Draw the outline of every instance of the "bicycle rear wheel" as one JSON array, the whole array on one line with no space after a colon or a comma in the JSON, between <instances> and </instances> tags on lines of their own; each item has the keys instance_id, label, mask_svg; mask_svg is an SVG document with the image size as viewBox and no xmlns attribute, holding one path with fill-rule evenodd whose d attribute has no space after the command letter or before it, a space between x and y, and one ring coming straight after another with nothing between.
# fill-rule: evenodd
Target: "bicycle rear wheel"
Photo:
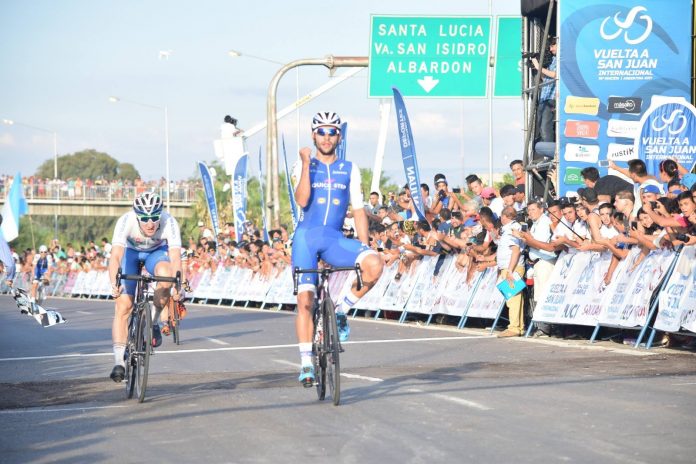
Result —
<instances>
[{"instance_id":1,"label":"bicycle rear wheel","mask_svg":"<svg viewBox=\"0 0 696 464\"><path fill-rule=\"evenodd\" d=\"M337 323L333 301L328 297L323 301L324 335L325 363L326 383L328 383L329 390L332 396L333 404L337 406L340 402L340 361L339 357L340 347L340 343L338 335Z\"/></svg>"},{"instance_id":2,"label":"bicycle rear wheel","mask_svg":"<svg viewBox=\"0 0 696 464\"><path fill-rule=\"evenodd\" d=\"M317 391L318 399L322 401L325 399L326 387L326 370L325 353L323 339L323 332L324 328L323 323L323 318L319 307L315 305L314 314L314 333L313 337L314 343L314 354L313 361L316 378L315 379L315 383Z\"/></svg>"},{"instance_id":3,"label":"bicycle rear wheel","mask_svg":"<svg viewBox=\"0 0 696 464\"><path fill-rule=\"evenodd\" d=\"M152 351L152 317L149 303L145 302L139 305L140 318L139 331L139 335L136 339L136 367L137 372L136 385L136 392L138 396L138 401L142 403L144 401L148 378L148 374L150 358Z\"/></svg>"}]
</instances>

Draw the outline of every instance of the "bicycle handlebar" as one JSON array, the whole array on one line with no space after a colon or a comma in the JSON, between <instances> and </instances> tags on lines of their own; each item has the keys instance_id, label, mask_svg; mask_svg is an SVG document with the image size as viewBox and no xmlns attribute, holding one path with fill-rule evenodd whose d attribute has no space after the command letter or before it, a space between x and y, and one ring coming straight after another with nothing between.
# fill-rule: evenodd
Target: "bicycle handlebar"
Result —
<instances>
[{"instance_id":1,"label":"bicycle handlebar","mask_svg":"<svg viewBox=\"0 0 696 464\"><path fill-rule=\"evenodd\" d=\"M177 291L181 288L181 274L178 270L175 277L153 276L146 276L139 274L122 274L120 269L119 269L116 276L116 286L119 287L121 286L121 280L130 280L139 281L143 282L147 284L154 282L165 282L174 283L176 287Z\"/></svg>"},{"instance_id":2,"label":"bicycle handlebar","mask_svg":"<svg viewBox=\"0 0 696 464\"><path fill-rule=\"evenodd\" d=\"M301 269L298 267L293 268L293 295L298 295L299 275L302 274L318 274L325 278L326 278L331 274L335 272L348 271L355 271L357 276L357 290L359 291L363 288L363 283L360 265L356 263L354 267L338 267L318 269Z\"/></svg>"}]
</instances>

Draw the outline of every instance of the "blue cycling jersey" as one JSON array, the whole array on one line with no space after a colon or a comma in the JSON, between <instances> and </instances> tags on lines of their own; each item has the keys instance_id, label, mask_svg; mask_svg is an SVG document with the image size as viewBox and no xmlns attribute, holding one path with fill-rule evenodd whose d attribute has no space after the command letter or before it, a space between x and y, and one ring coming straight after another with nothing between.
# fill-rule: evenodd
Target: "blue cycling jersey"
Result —
<instances>
[{"instance_id":1,"label":"blue cycling jersey","mask_svg":"<svg viewBox=\"0 0 696 464\"><path fill-rule=\"evenodd\" d=\"M307 206L303 208L303 215L294 234L292 249L292 266L304 269L315 269L319 258L334 266L352 266L364 252L369 252L370 248L357 240L347 238L342 235L342 229L349 202L356 208L362 208L362 196L360 190L360 175L358 167L349 161L337 160L330 164L325 164L314 158L310 161L309 172L311 191ZM313 274L301 274L300 279L299 292L313 290L316 284L317 276Z\"/></svg>"},{"instance_id":2,"label":"blue cycling jersey","mask_svg":"<svg viewBox=\"0 0 696 464\"><path fill-rule=\"evenodd\" d=\"M360 178L358 168L349 161L337 160L330 164L325 164L314 158L310 160L309 172L311 192L307 206L303 208L303 216L298 226L305 228L309 227L326 226L338 230L342 229L343 224L349 202L358 207L362 207L362 200L360 192ZM358 184L352 185L351 180ZM355 198L356 190L358 198Z\"/></svg>"},{"instance_id":3,"label":"blue cycling jersey","mask_svg":"<svg viewBox=\"0 0 696 464\"><path fill-rule=\"evenodd\" d=\"M44 258L39 258L36 263L34 275L35 279L41 279L43 276L48 270L49 266L49 262L47 257L42 257Z\"/></svg>"}]
</instances>

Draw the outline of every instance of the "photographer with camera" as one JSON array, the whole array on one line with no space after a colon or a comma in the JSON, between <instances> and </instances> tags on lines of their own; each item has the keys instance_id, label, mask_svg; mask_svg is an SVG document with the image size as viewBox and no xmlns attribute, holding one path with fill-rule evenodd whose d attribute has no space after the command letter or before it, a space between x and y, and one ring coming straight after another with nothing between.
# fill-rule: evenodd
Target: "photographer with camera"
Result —
<instances>
[{"instance_id":1,"label":"photographer with camera","mask_svg":"<svg viewBox=\"0 0 696 464\"><path fill-rule=\"evenodd\" d=\"M449 191L447 181L444 174L436 174L434 178L434 182L436 189L433 200L432 209L432 213L438 216L442 208L446 208L452 211L458 211L462 209L461 203L457 196L452 192Z\"/></svg>"},{"instance_id":2,"label":"photographer with camera","mask_svg":"<svg viewBox=\"0 0 696 464\"><path fill-rule=\"evenodd\" d=\"M514 281L521 278L524 273L524 261L521 254L525 244L514 234L523 228L515 219L518 214L513 207L506 207L503 211L500 219L502 224L501 233L497 246L496 261L499 271L499 279L508 283L510 288L514 287ZM498 337L517 337L524 334L524 306L523 293L521 292L509 298L506 302L508 309L509 324L506 330L499 334Z\"/></svg>"},{"instance_id":3,"label":"photographer with camera","mask_svg":"<svg viewBox=\"0 0 696 464\"><path fill-rule=\"evenodd\" d=\"M539 62L537 57L531 57L530 61L536 70L542 74L542 82L539 91L539 95L536 125L540 140L546 142L551 142L555 141L554 125L554 115L556 104L556 85L555 80L557 76L556 69L557 71L557 38L552 36L549 40L549 51L552 56L551 62L547 68L542 67Z\"/></svg>"}]
</instances>

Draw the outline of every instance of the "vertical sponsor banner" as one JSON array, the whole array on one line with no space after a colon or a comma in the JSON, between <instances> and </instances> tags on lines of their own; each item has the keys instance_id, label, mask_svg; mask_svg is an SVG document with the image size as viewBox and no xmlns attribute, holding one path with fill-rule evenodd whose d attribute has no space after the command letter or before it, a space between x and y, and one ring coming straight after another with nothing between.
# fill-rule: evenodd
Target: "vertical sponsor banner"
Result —
<instances>
[{"instance_id":1,"label":"vertical sponsor banner","mask_svg":"<svg viewBox=\"0 0 696 464\"><path fill-rule=\"evenodd\" d=\"M288 190L289 201L290 203L293 221L293 230L296 228L299 221L299 214L298 209L295 198L294 193L290 172L288 166L286 149L284 139L284 135L282 138L282 143L284 160L284 164L286 176L286 182Z\"/></svg>"},{"instance_id":2,"label":"vertical sponsor banner","mask_svg":"<svg viewBox=\"0 0 696 464\"><path fill-rule=\"evenodd\" d=\"M248 170L248 154L245 152L237 161L234 170L232 180L232 197L234 216L235 230L238 241L244 232L244 227L246 222L247 196Z\"/></svg>"},{"instance_id":3,"label":"vertical sponsor banner","mask_svg":"<svg viewBox=\"0 0 696 464\"><path fill-rule=\"evenodd\" d=\"M691 87L691 37L692 9L691 0L646 0L640 3L633 0L565 0L559 3L560 34L558 52L558 102L557 109L560 171L558 191L562 194L577 188L577 176L573 174L585 167L596 166L597 161L607 159L620 162L638 158L635 145L641 119L655 95L689 98ZM607 175L607 168L600 167L600 175Z\"/></svg>"},{"instance_id":4,"label":"vertical sponsor banner","mask_svg":"<svg viewBox=\"0 0 696 464\"><path fill-rule=\"evenodd\" d=\"M650 106L639 122L638 131L639 135L634 141L634 151L637 156L646 162L648 173L658 176L660 162L666 159L675 159L683 166L691 166L696 159L696 108L681 97L667 97L655 96L652 100Z\"/></svg>"},{"instance_id":5,"label":"vertical sponsor banner","mask_svg":"<svg viewBox=\"0 0 696 464\"><path fill-rule=\"evenodd\" d=\"M487 268L483 273L480 281L472 299L466 315L469 317L475 317L493 319L497 317L498 312L505 300L503 296L496 286L498 282L498 272L497 268Z\"/></svg>"},{"instance_id":6,"label":"vertical sponsor banner","mask_svg":"<svg viewBox=\"0 0 696 464\"><path fill-rule=\"evenodd\" d=\"M543 301L538 302L533 313L533 320L542 322L559 323L569 323L578 313L580 305L571 301L573 293L577 288L576 283L589 281L590 276L585 272L590 266L592 253L563 253L557 260L549 282L548 289ZM585 291L587 286L586 284L579 289Z\"/></svg>"},{"instance_id":7,"label":"vertical sponsor banner","mask_svg":"<svg viewBox=\"0 0 696 464\"><path fill-rule=\"evenodd\" d=\"M635 247L630 250L628 254L619 264L613 274L613 278L608 288L602 301L602 306L600 314L598 318L599 323L605 325L614 325L618 326L624 318L624 308L629 304L634 286L634 282L638 277L640 264L642 259L640 247Z\"/></svg>"},{"instance_id":8,"label":"vertical sponsor banner","mask_svg":"<svg viewBox=\"0 0 696 464\"><path fill-rule=\"evenodd\" d=\"M209 214L210 215L215 237L216 244L219 231L219 219L215 193L212 176L208 167L204 162L198 162L198 165L201 176Z\"/></svg>"},{"instance_id":9,"label":"vertical sponsor banner","mask_svg":"<svg viewBox=\"0 0 696 464\"><path fill-rule=\"evenodd\" d=\"M696 294L690 301L686 299L693 287L696 276L696 246L683 247L674 270L664 288L660 293L659 298L659 311L656 318L654 326L655 329L667 332L675 332L679 331L682 324L683 317L689 310L696 311Z\"/></svg>"},{"instance_id":10,"label":"vertical sponsor banner","mask_svg":"<svg viewBox=\"0 0 696 464\"><path fill-rule=\"evenodd\" d=\"M611 262L611 253L588 252L583 254L589 255L589 261L581 273L578 281L574 281L574 288L570 288L570 294L566 300L565 310L561 312L563 323L594 326L601 311L601 302L605 289L604 278Z\"/></svg>"},{"instance_id":11,"label":"vertical sponsor banner","mask_svg":"<svg viewBox=\"0 0 696 464\"><path fill-rule=\"evenodd\" d=\"M341 134L341 138L339 143L336 149L337 158L341 160L346 160L347 136L347 122L343 122L340 129ZM287 160L286 163L287 165Z\"/></svg>"},{"instance_id":12,"label":"vertical sponsor banner","mask_svg":"<svg viewBox=\"0 0 696 464\"><path fill-rule=\"evenodd\" d=\"M259 189L261 208L262 223L263 227L264 241L269 242L268 230L267 226L266 213L264 191L264 187L262 175L262 149L260 145L259 149L258 160L258 171ZM286 165L286 173L287 171L287 163Z\"/></svg>"},{"instance_id":13,"label":"vertical sponsor banner","mask_svg":"<svg viewBox=\"0 0 696 464\"><path fill-rule=\"evenodd\" d=\"M399 135L399 140L402 156L402 160L407 181L411 193L411 197L417 213L419 220L426 220L423 211L423 204L420 189L419 171L414 143L410 124L403 97L397 88L393 88L395 107L397 122L397 128Z\"/></svg>"}]
</instances>

